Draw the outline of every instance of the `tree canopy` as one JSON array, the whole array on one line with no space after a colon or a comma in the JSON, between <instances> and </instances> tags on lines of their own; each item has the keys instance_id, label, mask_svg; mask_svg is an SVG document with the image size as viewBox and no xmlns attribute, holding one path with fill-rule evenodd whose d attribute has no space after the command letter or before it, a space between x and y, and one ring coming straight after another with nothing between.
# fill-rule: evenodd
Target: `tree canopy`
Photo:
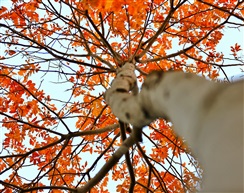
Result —
<instances>
[{"instance_id":1,"label":"tree canopy","mask_svg":"<svg viewBox=\"0 0 244 193\"><path fill-rule=\"evenodd\" d=\"M234 66L239 67L244 64L240 42L233 42L227 49L230 53L224 53L217 48L227 30L231 28L237 30L243 27L244 15L244 3L239 0L147 0L143 1L129 0L49 0L45 1L35 0L11 0L11 6L1 5L0 10L0 115L2 144L0 152L0 189L4 192L34 192L48 190L55 192L75 191L77 187L85 186L89 180L98 175L100 169L114 154L131 132L132 126L120 122L111 111L104 99L104 92L109 88L119 69L127 62L134 62L139 87L143 82L145 77L153 70L173 70L199 74L210 79L216 79L222 73L229 82L225 69ZM90 187L90 192L111 192L112 187L118 192L193 192L199 187L202 171L198 163L192 156L184 141L175 135L171 123L159 118L142 130L142 142L134 144L118 163L112 164L110 170L95 187Z\"/></svg>"}]
</instances>

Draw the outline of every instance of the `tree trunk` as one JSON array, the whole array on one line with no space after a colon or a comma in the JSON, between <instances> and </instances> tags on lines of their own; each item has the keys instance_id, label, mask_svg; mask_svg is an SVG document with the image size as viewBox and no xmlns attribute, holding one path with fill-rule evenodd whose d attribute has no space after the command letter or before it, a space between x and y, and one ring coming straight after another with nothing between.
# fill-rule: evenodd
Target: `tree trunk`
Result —
<instances>
[{"instance_id":1,"label":"tree trunk","mask_svg":"<svg viewBox=\"0 0 244 193\"><path fill-rule=\"evenodd\" d=\"M105 99L111 107L114 114L123 122L132 124L135 128L140 128L149 124L154 120L161 117L171 121L177 134L181 136L185 139L193 153L202 165L204 170L202 192L243 192L243 81L237 82L232 84L211 82L201 77L191 74L180 72L152 72L146 79L139 94L131 91L136 87L136 77L134 73L134 65L131 63L126 63L120 70L111 87L105 94Z\"/></svg>"}]
</instances>

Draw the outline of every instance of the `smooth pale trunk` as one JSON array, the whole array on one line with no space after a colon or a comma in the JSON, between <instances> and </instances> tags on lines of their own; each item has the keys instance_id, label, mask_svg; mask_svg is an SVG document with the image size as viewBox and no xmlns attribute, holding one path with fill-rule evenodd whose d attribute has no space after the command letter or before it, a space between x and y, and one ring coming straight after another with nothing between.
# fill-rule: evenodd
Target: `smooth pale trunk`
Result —
<instances>
[{"instance_id":1,"label":"smooth pale trunk","mask_svg":"<svg viewBox=\"0 0 244 193\"><path fill-rule=\"evenodd\" d=\"M148 124L155 119L161 117L165 118L171 121L177 134L184 138L195 156L202 165L204 171L202 192L243 192L243 82L239 82L231 84L223 83L215 83L198 76L181 72L155 72L148 76L144 84L140 93L136 95L130 94L122 89L116 90L116 84L112 85L111 89L107 91L105 98L114 113L119 119L136 127L142 127ZM123 79L129 78L127 77L122 76Z\"/></svg>"},{"instance_id":2,"label":"smooth pale trunk","mask_svg":"<svg viewBox=\"0 0 244 193\"><path fill-rule=\"evenodd\" d=\"M149 90L146 97L150 101L151 111L158 112L157 115L162 115L167 117L173 123L175 132L184 138L188 144L194 155L202 165L204 170L202 192L243 192L243 82L233 83L234 84L217 83L211 82L191 74L185 74L177 72L168 72L153 90Z\"/></svg>"}]
</instances>

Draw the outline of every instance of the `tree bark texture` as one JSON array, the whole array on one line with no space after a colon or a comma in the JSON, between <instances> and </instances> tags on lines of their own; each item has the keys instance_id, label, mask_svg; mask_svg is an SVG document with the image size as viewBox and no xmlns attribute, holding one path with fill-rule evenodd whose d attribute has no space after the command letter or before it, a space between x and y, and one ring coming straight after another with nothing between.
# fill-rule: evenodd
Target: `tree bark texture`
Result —
<instances>
[{"instance_id":1,"label":"tree bark texture","mask_svg":"<svg viewBox=\"0 0 244 193\"><path fill-rule=\"evenodd\" d=\"M126 63L119 71L110 88L105 94L105 99L112 109L113 113L123 122L131 124L136 128L140 128L149 124L154 120L158 118L164 118L172 122L176 133L185 139L194 155L202 165L204 172L203 177L202 192L243 192L243 81L230 84L226 83L218 83L210 81L196 75L182 72L167 72L159 71L151 73L146 79L139 94L133 91L137 86L136 81L135 69L133 63Z\"/></svg>"}]
</instances>

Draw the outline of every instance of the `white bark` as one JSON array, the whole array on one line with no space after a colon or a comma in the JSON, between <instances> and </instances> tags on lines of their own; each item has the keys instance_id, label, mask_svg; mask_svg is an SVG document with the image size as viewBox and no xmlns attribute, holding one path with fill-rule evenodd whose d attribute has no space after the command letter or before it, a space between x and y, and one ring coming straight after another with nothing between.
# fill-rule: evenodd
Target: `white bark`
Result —
<instances>
[{"instance_id":1,"label":"white bark","mask_svg":"<svg viewBox=\"0 0 244 193\"><path fill-rule=\"evenodd\" d=\"M243 82L239 82L231 84L219 83L212 82L192 74L188 74L181 72L154 72L148 76L139 94L135 95L129 91L136 85L136 78L134 72L133 64L127 63L121 70L110 88L105 95L105 99L111 107L114 114L125 123L129 123L136 127L142 127L149 124L157 118L161 117L166 118L173 123L175 131L186 140L194 155L198 158L204 169L203 184L202 192L243 192L243 94Z\"/></svg>"}]
</instances>

